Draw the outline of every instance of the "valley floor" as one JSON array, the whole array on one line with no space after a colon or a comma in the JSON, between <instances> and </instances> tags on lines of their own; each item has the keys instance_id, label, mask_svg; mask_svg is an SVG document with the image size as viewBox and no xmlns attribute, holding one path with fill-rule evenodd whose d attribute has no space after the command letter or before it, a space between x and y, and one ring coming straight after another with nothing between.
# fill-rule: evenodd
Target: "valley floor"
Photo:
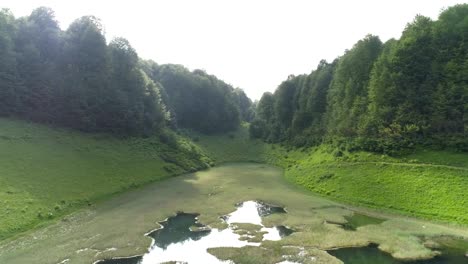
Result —
<instances>
[{"instance_id":1,"label":"valley floor","mask_svg":"<svg viewBox=\"0 0 468 264\"><path fill-rule=\"evenodd\" d=\"M298 210L297 218L290 216L286 219L273 219L271 223L288 224L299 229L318 228L327 232L337 228L322 224L324 219L343 223L343 216L350 213L350 207L342 205L332 209L314 203L336 204L311 196L312 192L357 208L373 208L356 210L388 217L401 214L464 226L468 225L468 154L421 149L410 155L396 158L369 153L344 151L337 156L335 149L325 145L308 149L290 149L249 139L246 125L233 134L208 136L191 133L175 136L175 143L164 138L118 139L103 135L92 135L7 119L0 119L0 241L0 263L31 254L65 242L66 233L88 225L88 221L101 223L93 228L101 228L105 219L110 227L122 225L131 226L126 233L101 233L101 238L94 240L93 229L76 237L64 249L71 250L89 240L91 247L102 253L98 256L127 255L145 251L149 240L140 235L154 227L155 221L161 220L179 210L191 210L202 213L202 220L209 224L214 224L214 219L230 211L235 203L250 199L264 199L294 208L296 204L308 207ZM432 252L413 241L415 235L431 231L430 235L445 233L464 235L467 229L436 226L426 222L422 225L416 220L400 220L405 222L388 222L382 230L372 230L373 236L363 236L338 232L336 237L300 237L306 241L325 241L313 245L323 249L338 246L363 245L369 242L380 243L382 249L402 258L426 256ZM244 161L270 164L284 169L284 176L264 177L251 174L234 179L224 187L219 187L212 176L206 178L214 182L206 182L200 176L193 180L182 177L162 181L140 190L141 186L187 172L206 168L207 164ZM414 228L408 235L408 241L385 245L380 236L389 236L388 229L401 233L402 225ZM210 210L200 207L208 201L206 195L221 193L230 189L238 191L239 196L232 195L219 205L213 205ZM301 210L312 209L317 218L308 225L298 222L306 216ZM126 214L115 210L114 200L136 207ZM299 195L289 202L287 197L280 199L274 198L293 189ZM49 241L40 246L26 241L32 237ZM48 232L64 232L64 236L51 241ZM274 187L275 194L265 190L255 190L256 186ZM117 252L104 251L113 246L104 241L119 245ZM48 253L55 261L68 255ZM140 189L121 196L115 195L136 187ZM182 202L179 197L190 197L192 202ZM420 226L435 226L430 230L422 230ZM152 204L141 202L150 196ZM129 241L138 241L127 247L123 245ZM112 219L102 215L101 211L108 212ZM152 208L158 212L141 213ZM89 259L97 253L89 251ZM129 200L138 196L143 195L135 201ZM230 181L225 177L221 177L221 181ZM149 194L145 188L154 190ZM69 214L79 209L79 213ZM336 243L337 239L345 244ZM195 175L207 175L201 172Z\"/></svg>"},{"instance_id":2,"label":"valley floor","mask_svg":"<svg viewBox=\"0 0 468 264\"><path fill-rule=\"evenodd\" d=\"M193 144L179 137L176 148L165 143L156 137L142 139L138 138L119 139L102 134L88 134L15 120L0 118L0 240L12 237L26 231L54 221L78 209L90 206L99 201L130 189L190 171L206 168L211 160L199 153Z\"/></svg>"},{"instance_id":3,"label":"valley floor","mask_svg":"<svg viewBox=\"0 0 468 264\"><path fill-rule=\"evenodd\" d=\"M294 260L304 264L313 263L343 263L325 251L333 248L366 246L370 243L378 244L380 249L399 259L415 259L428 258L438 254L424 246L441 236L452 236L468 238L468 229L451 227L392 216L384 217L382 222L361 226L354 231L344 229L338 224L347 222L345 217L360 212L337 203L310 194L284 181L282 170L278 168L256 163L231 163L195 173L176 177L116 196L92 207L66 217L63 221L31 233L16 240L0 244L0 263L49 263L88 264L101 259L139 255L146 252L151 242L144 234L159 227L157 221L163 220L179 211L191 213L200 213L199 222L214 228L225 228L226 224L219 218L235 210L235 205L242 201L259 200L285 207L287 214L273 214L263 218L263 224L268 227L283 225L292 228L296 232L278 241L263 241L260 247L234 248L213 248L208 251L221 259L231 259L238 263L277 263L284 260L284 255L295 255ZM302 254L293 253L298 248Z\"/></svg>"},{"instance_id":4,"label":"valley floor","mask_svg":"<svg viewBox=\"0 0 468 264\"><path fill-rule=\"evenodd\" d=\"M241 131L230 136L200 136L199 144L205 149L210 156L217 158L219 162L232 161L251 161L268 163L285 169L285 178L290 182L313 192L334 200L354 205L374 208L385 212L401 214L438 221L456 223L462 225L468 225L468 169L468 153L460 153L442 150L418 149L412 154L399 157L393 157L365 152L350 152L343 150L338 156L334 147L325 145L307 149L292 149L248 139L247 131Z\"/></svg>"}]
</instances>

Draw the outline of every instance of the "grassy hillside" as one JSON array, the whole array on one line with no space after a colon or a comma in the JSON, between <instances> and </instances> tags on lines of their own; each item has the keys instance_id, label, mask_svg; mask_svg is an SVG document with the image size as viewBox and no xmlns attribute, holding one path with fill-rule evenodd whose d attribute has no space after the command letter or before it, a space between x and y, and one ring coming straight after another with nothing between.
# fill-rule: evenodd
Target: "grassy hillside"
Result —
<instances>
[{"instance_id":1,"label":"grassy hillside","mask_svg":"<svg viewBox=\"0 0 468 264\"><path fill-rule=\"evenodd\" d=\"M271 145L248 139L247 129L245 127L231 135L199 137L199 144L206 152L221 161L238 160L246 160L270 163L284 168L286 179L315 193L340 201L356 205L376 208L398 213L436 220L468 224L468 158L468 154L452 152L420 149L409 155L401 157L392 157L363 152L357 152L337 151L334 147L324 145L316 148L306 149L287 149L277 145Z\"/></svg>"},{"instance_id":2,"label":"grassy hillside","mask_svg":"<svg viewBox=\"0 0 468 264\"><path fill-rule=\"evenodd\" d=\"M427 151L420 150L408 157L392 158L366 153L345 153L340 157L334 157L332 150L322 146L309 152L292 166L285 171L287 179L312 191L344 202L376 208L382 208L406 214L437 220L468 224L468 196L466 192L468 188L468 168L456 160L462 156L468 159L468 155L458 153Z\"/></svg>"},{"instance_id":3,"label":"grassy hillside","mask_svg":"<svg viewBox=\"0 0 468 264\"><path fill-rule=\"evenodd\" d=\"M437 220L468 224L468 154L445 151L430 151L421 149L406 157L395 158L368 153L359 152L350 153L346 151L338 152L331 145L310 149L287 149L283 147L249 139L247 125L233 133L211 136L190 133L193 143L185 137L174 135L168 132L163 137L118 139L105 135L87 134L14 120L0 119L0 240L57 219L83 206L92 206L96 201L131 188L179 174L204 168L213 161L217 163L236 161L264 162L285 168L286 179L315 193L347 203L372 207Z\"/></svg>"},{"instance_id":4,"label":"grassy hillside","mask_svg":"<svg viewBox=\"0 0 468 264\"><path fill-rule=\"evenodd\" d=\"M0 119L0 240L62 216L78 208L91 205L96 201L131 188L189 171L205 168L209 159L200 154L194 145L180 137L176 137L167 132L164 137L140 139L135 138L123 139L113 138L107 135L85 134L68 130L51 128L22 121Z\"/></svg>"},{"instance_id":5,"label":"grassy hillside","mask_svg":"<svg viewBox=\"0 0 468 264\"><path fill-rule=\"evenodd\" d=\"M289 161L285 160L286 154L287 156L285 149L277 145L267 144L258 139L251 139L249 136L248 124L244 123L238 130L226 134L210 135L205 135L197 133L188 133L187 136L204 151L205 155L210 157L217 164L228 162L252 162L267 163L282 167L287 167Z\"/></svg>"}]
</instances>

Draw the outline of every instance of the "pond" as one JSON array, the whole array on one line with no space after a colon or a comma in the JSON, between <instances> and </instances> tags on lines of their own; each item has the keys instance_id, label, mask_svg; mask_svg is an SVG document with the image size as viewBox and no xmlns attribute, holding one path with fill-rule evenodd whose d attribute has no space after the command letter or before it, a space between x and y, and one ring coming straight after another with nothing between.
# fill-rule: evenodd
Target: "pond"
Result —
<instances>
[{"instance_id":1,"label":"pond","mask_svg":"<svg viewBox=\"0 0 468 264\"><path fill-rule=\"evenodd\" d=\"M468 250L467 242L465 241L461 247L456 246L449 248L443 245L438 249L442 254L434 258L428 260L408 261L403 261L395 259L388 254L379 250L376 245L371 245L366 247L354 248L345 248L329 251L328 253L336 257L341 260L346 264L376 264L374 263L383 264L468 264L468 257L464 254L467 254ZM459 245L463 243L463 240L451 239L453 246L453 241L462 241L457 243Z\"/></svg>"},{"instance_id":2,"label":"pond","mask_svg":"<svg viewBox=\"0 0 468 264\"><path fill-rule=\"evenodd\" d=\"M344 230L353 231L357 230L358 227L369 225L375 225L383 223L386 219L379 218L366 215L355 212L353 212L353 214L349 216L344 216L345 220L346 218L346 223L341 223L330 221L326 221L331 224L335 224L341 226Z\"/></svg>"},{"instance_id":3,"label":"pond","mask_svg":"<svg viewBox=\"0 0 468 264\"><path fill-rule=\"evenodd\" d=\"M282 170L265 164L243 163L232 163L202 171L172 178L123 193L67 216L60 221L8 241L0 241L0 263L17 264L31 263L40 264L90 264L95 262L128 264L143 263L158 263L166 261L197 261L197 263L225 263L229 261L237 263L294 263L311 264L318 263L341 264L334 255L348 263L357 255L363 255L373 263L391 263L394 259L375 248L357 248L367 245L368 241L373 241L394 254L408 258L423 258L432 256L435 243L426 243L427 237L444 236L456 236L468 238L468 228L444 225L411 218L385 215L385 219L376 218L365 215L369 210L363 211L305 192L286 181ZM430 261L442 261L449 256L449 262L425 262L430 264L459 263L468 263L462 256L467 253L466 250L448 254L444 249L443 255ZM454 248L453 244L437 242L446 248ZM332 252L325 249L349 247ZM367 214L381 216L378 212Z\"/></svg>"},{"instance_id":4,"label":"pond","mask_svg":"<svg viewBox=\"0 0 468 264\"><path fill-rule=\"evenodd\" d=\"M254 246L260 245L260 242L266 240L279 240L283 237L291 234L294 231L284 226L279 226L270 228L262 225L262 217L275 213L287 213L283 208L256 201L247 201L237 205L237 210L228 215L220 217L228 224L228 228L222 230L214 228L210 228L198 222L198 214L180 212L164 221L159 222L162 227L146 234L154 240L148 253L142 256L138 256L126 258L119 258L104 260L95 262L101 264L146 264L163 263L172 261L176 261L182 263L229 263L231 262L222 261L207 252L207 248L224 247L241 247L249 245Z\"/></svg>"}]
</instances>

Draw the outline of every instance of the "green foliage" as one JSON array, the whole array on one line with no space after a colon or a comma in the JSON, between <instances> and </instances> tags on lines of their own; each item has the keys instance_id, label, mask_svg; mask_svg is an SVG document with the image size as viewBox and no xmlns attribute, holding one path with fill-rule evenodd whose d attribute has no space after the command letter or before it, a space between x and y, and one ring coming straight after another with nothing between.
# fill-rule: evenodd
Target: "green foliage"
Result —
<instances>
[{"instance_id":1,"label":"green foliage","mask_svg":"<svg viewBox=\"0 0 468 264\"><path fill-rule=\"evenodd\" d=\"M348 138L342 137L316 147L302 149L294 148L290 150L279 145L262 143L257 139L249 139L245 127L236 133L235 139L227 140L225 136L202 136L198 143L207 154L216 158L216 162L241 161L251 161L267 163L281 167L285 170L286 179L315 193L337 200L357 205L377 208L381 210L406 214L430 219L464 224L468 224L466 209L468 202L465 192L468 185L468 158L466 153L425 148L415 148L408 153L406 145L395 139L392 146L388 141L382 140L372 145L388 149L391 154L398 154L398 156L383 155L362 150L373 139L357 138L363 142L350 142ZM387 152L382 149L378 152Z\"/></svg>"},{"instance_id":2,"label":"green foliage","mask_svg":"<svg viewBox=\"0 0 468 264\"><path fill-rule=\"evenodd\" d=\"M236 100L235 104L239 107L241 119L243 121L249 122L253 120L255 116L255 109L252 101L251 100L245 93L242 89L238 88L237 88L235 89L234 90L234 100Z\"/></svg>"},{"instance_id":3,"label":"green foliage","mask_svg":"<svg viewBox=\"0 0 468 264\"><path fill-rule=\"evenodd\" d=\"M349 50L331 64L322 61L314 72L306 76L290 77L278 87L274 94L267 93L258 104L256 117L251 128L252 137L261 138L269 142L283 142L297 146L310 146L344 138L350 148L379 152L389 154L398 154L419 144L453 148L463 151L467 150L468 108L468 81L466 77L468 56L468 4L460 4L444 10L436 22L426 17L418 16L408 24L399 40L391 39L384 44L376 37L370 35L359 41Z\"/></svg>"},{"instance_id":4,"label":"green foliage","mask_svg":"<svg viewBox=\"0 0 468 264\"><path fill-rule=\"evenodd\" d=\"M456 222L466 224L468 220L464 211L466 207L467 200L463 198L463 189L468 185L466 168L451 168L428 165L410 165L403 163L366 162L346 163L336 163L314 164L310 162L304 162L298 167L289 169L286 173L286 177L292 181L322 195L330 195L339 200L371 207L384 208L431 219ZM333 175L333 177L324 177L324 175ZM421 195L422 191L428 195Z\"/></svg>"},{"instance_id":5,"label":"green foliage","mask_svg":"<svg viewBox=\"0 0 468 264\"><path fill-rule=\"evenodd\" d=\"M275 105L275 98L273 94L267 92L263 94L256 108L256 118L252 121L251 130L252 134L250 135L254 138L261 138L268 141L276 141L278 136L276 117L274 105Z\"/></svg>"},{"instance_id":6,"label":"green foliage","mask_svg":"<svg viewBox=\"0 0 468 264\"><path fill-rule=\"evenodd\" d=\"M120 135L150 135L165 126L165 111L158 92L159 87L145 78L138 65L138 56L126 39L118 38L107 45L99 19L91 16L81 18L74 21L64 33L60 30L53 11L48 8L42 7L34 10L29 16L15 20L9 12L3 11L0 28L8 29L8 38L4 29L0 38L4 64L8 64L7 68L0 66L2 101L0 101L0 115L11 115L40 122L51 123L90 132L110 132Z\"/></svg>"},{"instance_id":7,"label":"green foliage","mask_svg":"<svg viewBox=\"0 0 468 264\"><path fill-rule=\"evenodd\" d=\"M233 88L232 86L201 70L190 71L181 65L158 65L150 61L146 61L141 63L143 64L143 69L153 81L161 83L164 88L164 94L163 99L171 113L174 125L183 128L191 129L205 133L211 133L224 132L236 129L239 125L241 120L250 120L253 115L251 107L252 103L242 90Z\"/></svg>"},{"instance_id":8,"label":"green foliage","mask_svg":"<svg viewBox=\"0 0 468 264\"><path fill-rule=\"evenodd\" d=\"M211 160L203 154L200 149L185 139L168 130L160 134L171 139L163 141L161 137L136 138L118 139L106 134L85 134L63 129L55 129L40 125L0 118L0 187L0 240L31 228L47 220L56 219L85 206L93 205L97 201L117 193L149 183L187 172L207 168Z\"/></svg>"},{"instance_id":9,"label":"green foliage","mask_svg":"<svg viewBox=\"0 0 468 264\"><path fill-rule=\"evenodd\" d=\"M174 129L177 125L207 133L222 132L236 129L242 120L252 120L254 113L251 101L241 89L236 89L215 77L200 70L190 71L179 65L166 65L160 66L155 63L140 61L136 51L125 38L115 38L107 44L100 20L93 16L85 16L74 21L65 32L60 29L52 9L41 7L36 9L28 16L16 19L8 10L1 10L0 15L0 55L2 59L0 63L0 116L13 116L35 121L73 128L87 132L103 132L123 136L148 136L159 133L168 125Z\"/></svg>"},{"instance_id":10,"label":"green foliage","mask_svg":"<svg viewBox=\"0 0 468 264\"><path fill-rule=\"evenodd\" d=\"M331 133L337 135L352 136L356 135L361 124L363 115L366 113L368 101L368 90L369 76L373 65L380 53L382 48L382 44L379 38L370 35L365 38L354 45L352 49L348 51L340 58L331 83L328 95L327 130Z\"/></svg>"},{"instance_id":11,"label":"green foliage","mask_svg":"<svg viewBox=\"0 0 468 264\"><path fill-rule=\"evenodd\" d=\"M2 9L0 12L0 85L0 113L8 115L15 111L17 106L17 97L18 91L22 88L18 79L17 64L14 47L15 27L16 29L14 18L10 11L6 9Z\"/></svg>"}]
</instances>

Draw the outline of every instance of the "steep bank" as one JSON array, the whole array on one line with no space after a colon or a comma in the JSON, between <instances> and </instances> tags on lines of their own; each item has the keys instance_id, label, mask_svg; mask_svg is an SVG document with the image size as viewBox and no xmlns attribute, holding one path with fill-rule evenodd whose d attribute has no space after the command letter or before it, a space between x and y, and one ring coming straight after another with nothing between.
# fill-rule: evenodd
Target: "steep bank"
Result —
<instances>
[{"instance_id":1,"label":"steep bank","mask_svg":"<svg viewBox=\"0 0 468 264\"><path fill-rule=\"evenodd\" d=\"M54 220L79 208L91 206L97 201L132 188L180 174L205 168L210 160L199 152L193 144L181 137L175 136L169 131L161 137L119 139L105 134L86 134L65 129L58 129L22 121L0 118L0 240L13 236L19 233Z\"/></svg>"}]
</instances>

